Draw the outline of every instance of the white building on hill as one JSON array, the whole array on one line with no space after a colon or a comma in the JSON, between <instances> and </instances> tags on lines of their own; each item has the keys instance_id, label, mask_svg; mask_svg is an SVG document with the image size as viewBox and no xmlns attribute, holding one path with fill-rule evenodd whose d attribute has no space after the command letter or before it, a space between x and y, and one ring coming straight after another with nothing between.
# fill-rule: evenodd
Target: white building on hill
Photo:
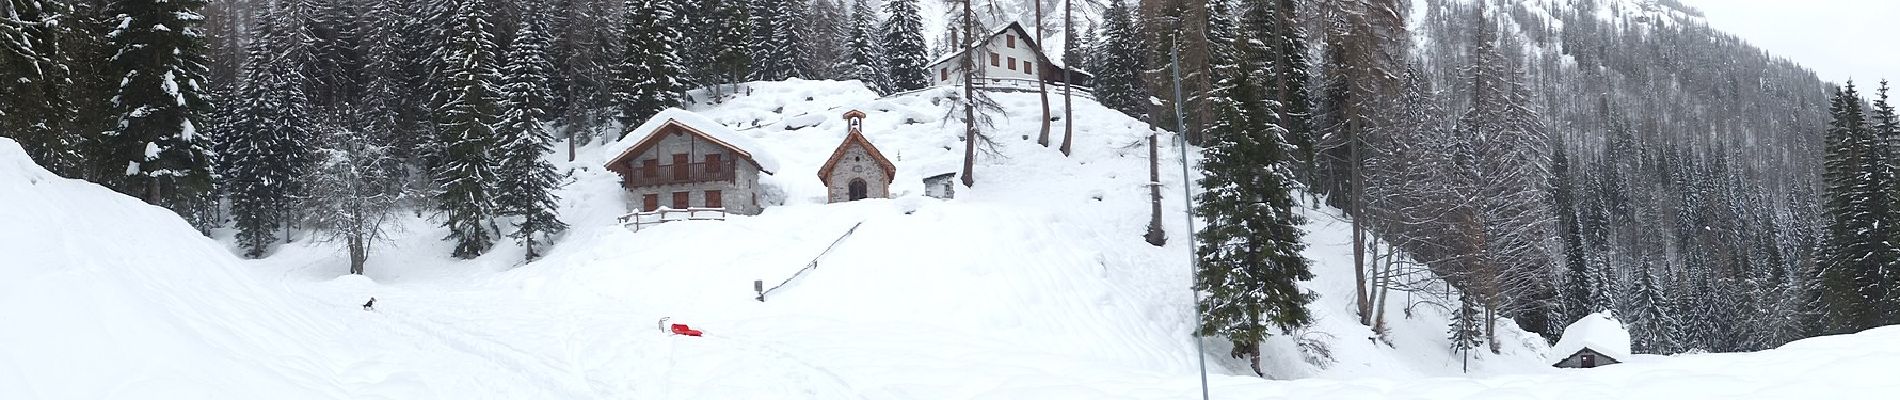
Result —
<instances>
[{"instance_id":1,"label":"white building on hill","mask_svg":"<svg viewBox=\"0 0 1900 400\"><path fill-rule=\"evenodd\" d=\"M971 51L978 51L978 59L983 67L982 71L990 82L984 83L985 87L1011 87L1027 89L1035 88L1037 78L1057 85L1065 81L1064 67L1057 61L1049 59L1042 50L1034 37L1024 30L1020 24L1014 22L993 32L981 42L954 53L943 55L929 65L933 86L957 84L962 81L961 57ZM1076 82L1077 87L1088 86L1092 76L1082 71L1070 69L1067 79Z\"/></svg>"}]
</instances>

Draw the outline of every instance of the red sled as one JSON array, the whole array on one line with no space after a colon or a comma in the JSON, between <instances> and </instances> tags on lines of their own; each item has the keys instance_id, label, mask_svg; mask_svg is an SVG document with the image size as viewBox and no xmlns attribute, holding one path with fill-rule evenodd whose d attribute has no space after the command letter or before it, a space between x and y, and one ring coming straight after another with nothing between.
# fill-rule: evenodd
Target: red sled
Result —
<instances>
[{"instance_id":1,"label":"red sled","mask_svg":"<svg viewBox=\"0 0 1900 400\"><path fill-rule=\"evenodd\" d=\"M697 337L702 336L703 332L698 330L691 329L688 325L682 324L671 324L671 333L678 335L681 335Z\"/></svg>"}]
</instances>

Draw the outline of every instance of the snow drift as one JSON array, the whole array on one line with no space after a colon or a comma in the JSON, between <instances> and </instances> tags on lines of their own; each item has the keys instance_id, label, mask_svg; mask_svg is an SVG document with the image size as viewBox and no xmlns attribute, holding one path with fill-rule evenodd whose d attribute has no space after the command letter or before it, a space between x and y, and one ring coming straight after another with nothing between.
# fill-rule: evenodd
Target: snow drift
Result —
<instances>
[{"instance_id":1,"label":"snow drift","mask_svg":"<svg viewBox=\"0 0 1900 400\"><path fill-rule=\"evenodd\" d=\"M0 277L0 363L0 399L148 398L153 399L357 398L526 397L546 396L551 393L485 361L447 348L440 341L410 330L396 329L355 307L367 298L300 299L281 286L262 282L222 245L204 237L172 213L87 182L61 178L32 163L16 141L0 137ZM369 283L346 277L328 285L355 286ZM429 373L434 368L451 365L460 373Z\"/></svg>"}]
</instances>

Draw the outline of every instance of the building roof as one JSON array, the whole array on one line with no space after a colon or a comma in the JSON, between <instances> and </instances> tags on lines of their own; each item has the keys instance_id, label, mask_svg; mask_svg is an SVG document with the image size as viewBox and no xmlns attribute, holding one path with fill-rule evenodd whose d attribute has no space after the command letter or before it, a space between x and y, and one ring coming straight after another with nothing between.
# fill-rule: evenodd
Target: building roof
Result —
<instances>
[{"instance_id":1,"label":"building roof","mask_svg":"<svg viewBox=\"0 0 1900 400\"><path fill-rule=\"evenodd\" d=\"M973 41L961 50L943 55L926 65L930 68L934 68L938 65L952 60L974 49L988 45L998 36L1013 30L1027 45L1030 50L1035 53L1040 61L1058 68L1067 70L1072 73L1082 75L1086 77L1092 77L1092 75L1078 69L1068 68L1060 62L1049 58L1042 49L1038 40L1035 36L1031 35L1017 22L1012 22L1007 25L997 29L979 41Z\"/></svg>"},{"instance_id":2,"label":"building roof","mask_svg":"<svg viewBox=\"0 0 1900 400\"><path fill-rule=\"evenodd\" d=\"M1586 316L1566 327L1560 340L1552 348L1547 362L1556 364L1586 348L1618 361L1629 361L1631 343L1630 334L1608 311Z\"/></svg>"},{"instance_id":3,"label":"building roof","mask_svg":"<svg viewBox=\"0 0 1900 400\"><path fill-rule=\"evenodd\" d=\"M670 108L660 112L641 125L632 129L619 141L608 145L610 154L618 154L605 166L610 170L618 171L626 168L624 164L627 158L643 153L659 142L660 133L665 126L674 125L707 141L717 144L730 150L741 158L751 162L763 172L770 174L779 169L778 161L752 139L702 115L678 108ZM625 148L616 153L615 148Z\"/></svg>"},{"instance_id":4,"label":"building roof","mask_svg":"<svg viewBox=\"0 0 1900 400\"><path fill-rule=\"evenodd\" d=\"M830 175L834 168L843 159L851 143L857 143L863 146L874 161L885 173L887 178L895 178L896 172L894 164L888 159L882 155L878 148L859 132L853 130L847 134L845 139L839 144L830 157L820 168L817 175L826 186L831 186Z\"/></svg>"}]
</instances>

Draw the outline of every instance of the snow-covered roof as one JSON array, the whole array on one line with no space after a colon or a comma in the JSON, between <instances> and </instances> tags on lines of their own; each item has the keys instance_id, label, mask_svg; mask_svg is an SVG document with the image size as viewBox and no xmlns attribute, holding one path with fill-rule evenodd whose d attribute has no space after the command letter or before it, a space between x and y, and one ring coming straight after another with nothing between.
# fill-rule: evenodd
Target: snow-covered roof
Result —
<instances>
[{"instance_id":1,"label":"snow-covered roof","mask_svg":"<svg viewBox=\"0 0 1900 400\"><path fill-rule=\"evenodd\" d=\"M926 179L944 175L953 175L961 172L962 163L960 158L944 158L930 162L916 164L914 170L921 176Z\"/></svg>"},{"instance_id":2,"label":"snow-covered roof","mask_svg":"<svg viewBox=\"0 0 1900 400\"><path fill-rule=\"evenodd\" d=\"M926 65L931 68L951 60L974 49L985 46L994 41L996 37L1003 34L1007 31L1014 30L1025 41L1028 46L1042 61L1059 69L1066 69L1074 73L1078 73L1084 75L1093 76L1079 69L1068 68L1059 60L1049 57L1037 38L1029 34L1018 22L1012 22L995 30L980 40L974 40L957 51L942 55Z\"/></svg>"},{"instance_id":3,"label":"snow-covered roof","mask_svg":"<svg viewBox=\"0 0 1900 400\"><path fill-rule=\"evenodd\" d=\"M1619 361L1629 361L1631 351L1631 341L1629 332L1607 311L1606 311L1586 316L1566 327L1560 340L1551 349L1548 362L1554 364L1586 348Z\"/></svg>"},{"instance_id":4,"label":"snow-covered roof","mask_svg":"<svg viewBox=\"0 0 1900 400\"><path fill-rule=\"evenodd\" d=\"M610 163L625 157L627 153L644 147L647 142L658 139L655 133L669 122L678 125L707 139L732 149L756 163L764 173L773 173L779 169L778 160L769 153L751 137L733 130L723 124L697 113L677 108L669 108L658 113L644 123L628 131L627 135L620 140L607 146L606 153L616 155Z\"/></svg>"}]
</instances>

